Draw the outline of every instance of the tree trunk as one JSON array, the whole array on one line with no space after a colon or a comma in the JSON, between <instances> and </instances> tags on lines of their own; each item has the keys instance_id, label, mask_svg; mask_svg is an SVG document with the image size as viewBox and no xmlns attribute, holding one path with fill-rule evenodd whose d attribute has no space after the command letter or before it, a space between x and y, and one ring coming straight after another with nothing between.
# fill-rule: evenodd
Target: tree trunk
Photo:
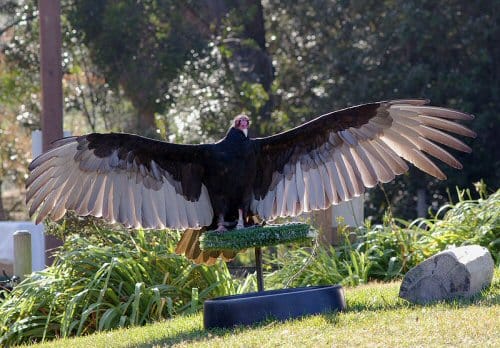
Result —
<instances>
[{"instance_id":1,"label":"tree trunk","mask_svg":"<svg viewBox=\"0 0 500 348\"><path fill-rule=\"evenodd\" d=\"M154 111L150 110L143 110L138 111L137 123L135 124L134 131L141 135L155 138L158 136L156 132L156 128L155 117Z\"/></svg>"},{"instance_id":2,"label":"tree trunk","mask_svg":"<svg viewBox=\"0 0 500 348\"><path fill-rule=\"evenodd\" d=\"M258 114L262 123L270 122L272 110L274 106L274 102L271 92L271 87L274 80L274 70L272 64L272 58L267 51L266 45L264 13L262 4L260 0L240 0L237 6L243 20L244 29L242 34L241 43L235 43L232 47L234 58L243 68L233 72L239 76L240 80L252 83L257 83L261 85L269 97L266 103L258 110ZM260 133L262 127L256 127L251 130L256 133L251 133L252 137L265 135ZM244 39L250 39L257 45L249 45L244 43Z\"/></svg>"},{"instance_id":3,"label":"tree trunk","mask_svg":"<svg viewBox=\"0 0 500 348\"><path fill-rule=\"evenodd\" d=\"M251 20L245 24L245 35L252 39L260 46L260 52L255 63L256 72L264 89L269 96L268 100L260 111L260 114L262 121L270 121L274 103L271 92L271 88L274 78L274 69L272 65L272 58L267 51L265 34L266 34L263 8L261 0L246 0L244 5L249 6L255 6L256 10L255 14Z\"/></svg>"}]
</instances>

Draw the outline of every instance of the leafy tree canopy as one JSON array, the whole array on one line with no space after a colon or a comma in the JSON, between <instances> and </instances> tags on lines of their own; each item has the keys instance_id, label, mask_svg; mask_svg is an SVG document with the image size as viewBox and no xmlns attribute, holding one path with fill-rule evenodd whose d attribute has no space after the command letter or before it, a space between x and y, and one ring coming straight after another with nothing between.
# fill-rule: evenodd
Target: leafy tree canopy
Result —
<instances>
[{"instance_id":1,"label":"leafy tree canopy","mask_svg":"<svg viewBox=\"0 0 500 348\"><path fill-rule=\"evenodd\" d=\"M92 129L123 129L149 135L146 130L152 128L175 141L197 142L217 139L226 131L229 118L244 110L252 117L254 135L265 135L294 126L322 113L354 104L384 99L413 97L430 98L434 104L461 109L478 117L469 125L480 135L470 143L474 152L458 157L465 164L462 171L444 169L450 180L442 183L414 171L385 186L390 200L397 208L394 213L408 218L413 216L418 190L427 191L427 204L437 206L446 199L445 186L464 187L482 178L494 191L500 181L499 141L496 132L500 119L496 109L500 101L500 44L500 0L470 2L462 0L433 1L371 0L359 1L299 0L294 2L245 0L174 1L170 0L63 0L65 91L67 112L84 113ZM15 32L4 49L10 69L17 70L27 83L35 84L38 67L37 52L36 1L9 2L10 13L18 9L17 21L9 21L7 27L15 27ZM379 215L386 206L383 191L371 190L368 214ZM24 107L36 114L36 103L23 98ZM18 87L10 89L12 95L19 95L20 80L15 80ZM133 112L137 117L123 118Z\"/></svg>"}]
</instances>

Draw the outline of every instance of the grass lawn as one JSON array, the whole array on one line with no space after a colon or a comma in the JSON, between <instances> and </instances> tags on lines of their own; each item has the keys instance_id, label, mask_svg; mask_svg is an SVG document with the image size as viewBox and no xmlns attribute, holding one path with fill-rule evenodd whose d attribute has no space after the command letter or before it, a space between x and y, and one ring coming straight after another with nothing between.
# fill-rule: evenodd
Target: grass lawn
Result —
<instances>
[{"instance_id":1,"label":"grass lawn","mask_svg":"<svg viewBox=\"0 0 500 348\"><path fill-rule=\"evenodd\" d=\"M46 347L96 348L101 347L231 347L348 347L362 346L379 347L409 347L422 346L429 347L446 346L475 347L500 347L500 269L497 267L492 286L475 299L468 301L457 301L424 306L412 305L398 297L400 282L386 283L375 283L354 288L345 288L348 308L345 312L313 316L283 323L271 321L250 327L241 327L231 330L220 330L204 331L201 314L185 317L181 317L147 326L113 331L79 338L59 340L35 346Z\"/></svg>"}]
</instances>

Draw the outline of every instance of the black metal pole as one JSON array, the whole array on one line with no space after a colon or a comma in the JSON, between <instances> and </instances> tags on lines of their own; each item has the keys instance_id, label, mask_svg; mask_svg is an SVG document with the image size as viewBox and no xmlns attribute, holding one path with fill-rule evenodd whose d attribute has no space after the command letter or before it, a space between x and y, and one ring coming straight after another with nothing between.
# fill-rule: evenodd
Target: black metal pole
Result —
<instances>
[{"instance_id":1,"label":"black metal pole","mask_svg":"<svg viewBox=\"0 0 500 348\"><path fill-rule=\"evenodd\" d=\"M264 291L264 285L262 267L262 251L260 247L255 247L255 258L257 277L257 281L258 291L260 292Z\"/></svg>"}]
</instances>

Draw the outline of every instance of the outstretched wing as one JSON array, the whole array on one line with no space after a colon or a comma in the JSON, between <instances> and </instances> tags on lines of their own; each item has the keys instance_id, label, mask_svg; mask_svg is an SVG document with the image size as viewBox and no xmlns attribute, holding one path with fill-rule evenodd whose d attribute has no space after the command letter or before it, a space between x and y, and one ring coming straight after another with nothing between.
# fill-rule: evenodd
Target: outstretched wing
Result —
<instances>
[{"instance_id":1,"label":"outstretched wing","mask_svg":"<svg viewBox=\"0 0 500 348\"><path fill-rule=\"evenodd\" d=\"M213 212L207 189L202 182L204 171L204 158L209 145L182 145L167 143L129 134L94 134L64 138L55 142L50 150L36 158L29 166L31 173L27 181L27 200L30 216L37 212L37 224L48 216L55 220L60 219L69 209L82 216L91 215L104 218L111 222L119 222L128 227L161 228L167 227L179 229L196 228L208 225L212 222Z\"/></svg>"},{"instance_id":2,"label":"outstretched wing","mask_svg":"<svg viewBox=\"0 0 500 348\"><path fill-rule=\"evenodd\" d=\"M455 168L462 168L461 164L436 142L466 153L472 151L467 145L441 130L471 137L475 137L474 132L454 121L471 120L473 116L454 110L430 106L423 100L396 100L361 105L326 114L291 130L269 137L254 139L256 147L261 150L256 171L261 174L254 185L254 199L252 203L252 210L264 219L273 219L279 216L295 216L303 212L319 209L324 209L333 204L361 195L366 187L372 187L379 182L389 182L397 175L407 171L408 167L404 159L429 174L440 179L446 178L443 173L423 152L437 158Z\"/></svg>"}]
</instances>

